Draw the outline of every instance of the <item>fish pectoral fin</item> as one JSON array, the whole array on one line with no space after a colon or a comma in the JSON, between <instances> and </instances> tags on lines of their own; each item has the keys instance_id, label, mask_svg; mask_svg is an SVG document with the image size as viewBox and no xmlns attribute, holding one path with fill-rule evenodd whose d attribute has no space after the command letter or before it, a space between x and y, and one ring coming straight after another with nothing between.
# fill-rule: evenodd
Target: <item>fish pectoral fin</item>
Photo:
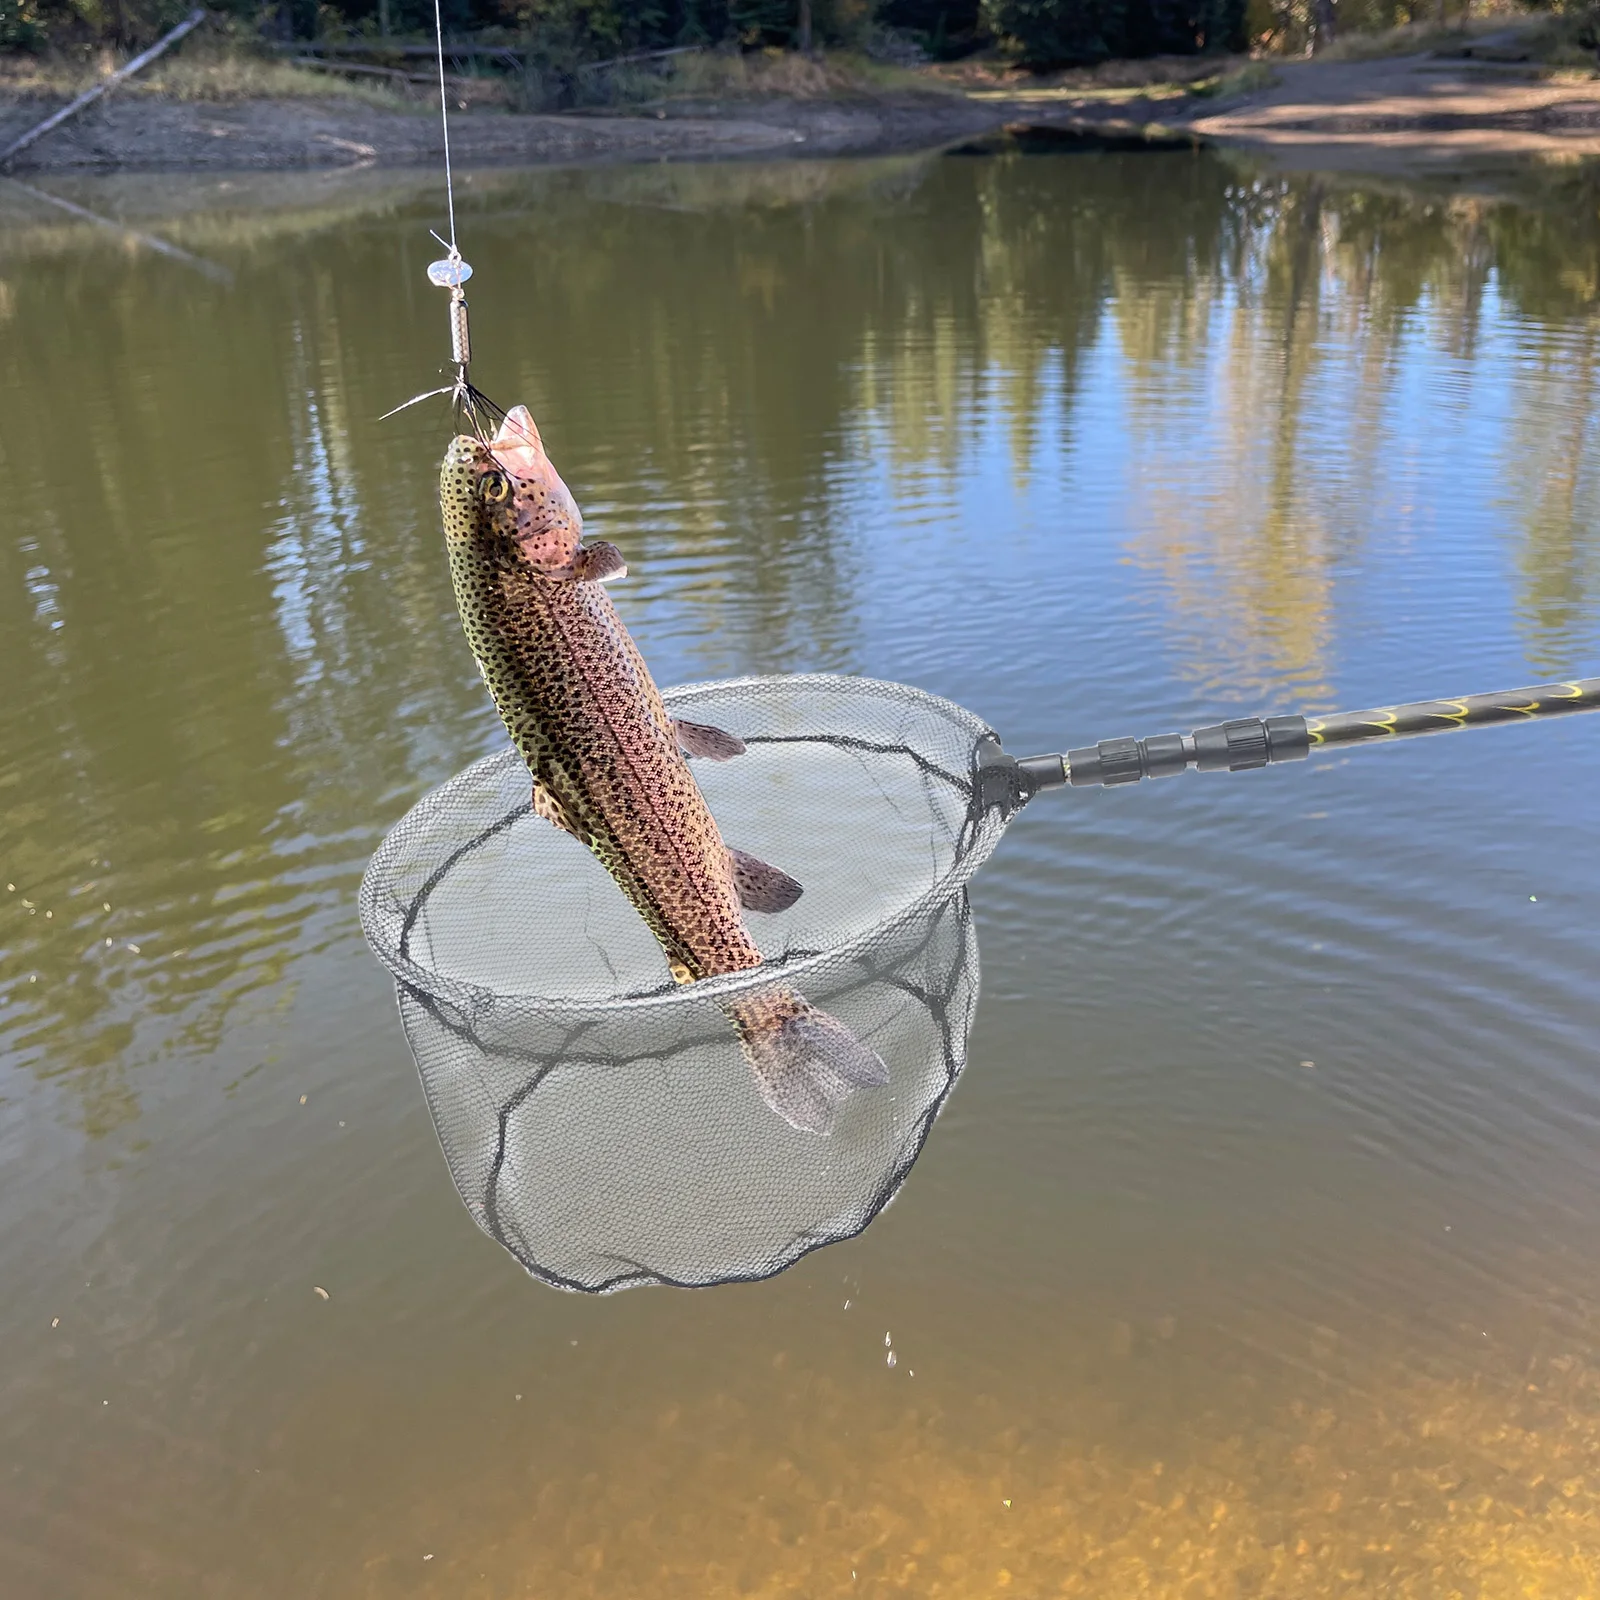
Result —
<instances>
[{"instance_id":1,"label":"fish pectoral fin","mask_svg":"<svg viewBox=\"0 0 1600 1600\"><path fill-rule=\"evenodd\" d=\"M625 577L628 569L621 552L615 544L605 541L596 541L580 548L572 563L572 576L579 581L606 582Z\"/></svg>"},{"instance_id":2,"label":"fish pectoral fin","mask_svg":"<svg viewBox=\"0 0 1600 1600\"><path fill-rule=\"evenodd\" d=\"M745 753L747 747L740 739L715 726L673 718L673 729L681 748L687 756L719 761L727 760Z\"/></svg>"},{"instance_id":3,"label":"fish pectoral fin","mask_svg":"<svg viewBox=\"0 0 1600 1600\"><path fill-rule=\"evenodd\" d=\"M727 852L733 873L736 890L743 908L750 911L769 913L781 912L793 906L803 893L802 885L789 875L745 852L730 848Z\"/></svg>"},{"instance_id":4,"label":"fish pectoral fin","mask_svg":"<svg viewBox=\"0 0 1600 1600\"><path fill-rule=\"evenodd\" d=\"M581 840L585 839L584 833L576 826L559 800L539 778L535 777L532 783L532 795L531 808L534 813Z\"/></svg>"},{"instance_id":5,"label":"fish pectoral fin","mask_svg":"<svg viewBox=\"0 0 1600 1600\"><path fill-rule=\"evenodd\" d=\"M540 540L528 536L519 542L523 559L546 579L565 582L607 582L627 576L627 566L619 549L609 542L599 541L587 546L580 546L570 558L558 560L546 553Z\"/></svg>"}]
</instances>

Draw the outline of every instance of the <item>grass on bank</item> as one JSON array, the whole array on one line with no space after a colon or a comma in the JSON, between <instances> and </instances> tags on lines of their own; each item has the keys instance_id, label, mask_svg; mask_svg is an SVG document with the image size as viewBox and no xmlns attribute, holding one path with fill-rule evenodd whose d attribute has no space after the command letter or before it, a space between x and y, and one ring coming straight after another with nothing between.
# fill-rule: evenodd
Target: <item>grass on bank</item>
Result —
<instances>
[{"instance_id":1,"label":"grass on bank","mask_svg":"<svg viewBox=\"0 0 1600 1600\"><path fill-rule=\"evenodd\" d=\"M576 75L577 105L625 107L682 100L708 101L852 99L899 94L951 94L959 88L919 71L878 61L854 51L829 51L806 55L776 49L734 54L708 50L655 66L644 64ZM392 110L438 102L428 87L294 65L247 41L225 37L197 40L123 84L117 91L185 102L235 102L265 99L340 99ZM60 55L0 54L0 93L58 99L73 96L114 71L122 59L105 49L86 60ZM539 109L537 90L516 75L489 75L451 82L452 106ZM572 104L570 88L560 103Z\"/></svg>"},{"instance_id":2,"label":"grass on bank","mask_svg":"<svg viewBox=\"0 0 1600 1600\"><path fill-rule=\"evenodd\" d=\"M619 68L600 75L588 88L594 104L624 106L682 101L715 102L880 98L893 95L959 92L923 71L877 61L860 52L845 50L821 51L808 55L773 48L743 53L708 50L676 58L658 69L645 65Z\"/></svg>"},{"instance_id":3,"label":"grass on bank","mask_svg":"<svg viewBox=\"0 0 1600 1600\"><path fill-rule=\"evenodd\" d=\"M330 72L302 68L272 57L236 49L178 55L169 63L159 63L129 82L129 89L178 101L222 102L272 98L353 100L391 110L414 103L406 96L380 82L368 82Z\"/></svg>"},{"instance_id":4,"label":"grass on bank","mask_svg":"<svg viewBox=\"0 0 1600 1600\"><path fill-rule=\"evenodd\" d=\"M1526 42L1535 59L1552 68L1594 74L1600 70L1600 3L1581 11L1571 11L1543 16L1527 31Z\"/></svg>"},{"instance_id":5,"label":"grass on bank","mask_svg":"<svg viewBox=\"0 0 1600 1600\"><path fill-rule=\"evenodd\" d=\"M352 100L388 110L414 103L386 86L353 80L335 74L303 69L259 51L224 41L205 41L157 63L118 87L115 93L143 95L188 102L233 102L264 99L329 99ZM0 54L0 92L44 98L67 98L82 92L120 67L122 60L107 49L86 60L57 55Z\"/></svg>"},{"instance_id":6,"label":"grass on bank","mask_svg":"<svg viewBox=\"0 0 1600 1600\"><path fill-rule=\"evenodd\" d=\"M1090 67L1035 73L993 61L971 60L929 69L948 84L981 99L1055 100L1059 99L1172 101L1192 97L1219 98L1264 90L1278 81L1273 63L1241 55L1204 55L1200 56L1159 56L1141 60L1111 61Z\"/></svg>"},{"instance_id":7,"label":"grass on bank","mask_svg":"<svg viewBox=\"0 0 1600 1600\"><path fill-rule=\"evenodd\" d=\"M1264 91L1273 87L1279 80L1279 74L1268 60L1250 59L1208 78L1195 80L1188 85L1189 93L1201 97L1221 99Z\"/></svg>"},{"instance_id":8,"label":"grass on bank","mask_svg":"<svg viewBox=\"0 0 1600 1600\"><path fill-rule=\"evenodd\" d=\"M1352 32L1339 37L1316 57L1317 61L1357 62L1420 54L1466 56L1475 46L1495 35L1507 35L1504 41L1488 49L1484 59L1512 60L1525 55L1530 66L1594 69L1599 64L1596 45L1600 35L1600 4L1585 9L1531 14L1521 9L1500 9L1448 23L1414 23L1374 32Z\"/></svg>"},{"instance_id":9,"label":"grass on bank","mask_svg":"<svg viewBox=\"0 0 1600 1600\"><path fill-rule=\"evenodd\" d=\"M821 52L810 57L793 52L766 50L747 54L724 54L713 50L679 60L673 75L674 86L680 93L692 93L809 98L943 90L925 72L874 60L859 52L844 50Z\"/></svg>"},{"instance_id":10,"label":"grass on bank","mask_svg":"<svg viewBox=\"0 0 1600 1600\"><path fill-rule=\"evenodd\" d=\"M1315 56L1318 61L1364 61L1411 55L1459 51L1487 35L1504 32L1526 14L1525 13L1487 15L1443 23L1415 22L1375 31L1351 31L1339 36Z\"/></svg>"},{"instance_id":11,"label":"grass on bank","mask_svg":"<svg viewBox=\"0 0 1600 1600\"><path fill-rule=\"evenodd\" d=\"M1103 63L1093 67L1037 73L986 55L931 67L926 71L981 99L1173 100L1191 97L1220 98L1263 92L1280 80L1279 67L1307 59L1299 53L1272 49L1270 43L1248 56L1172 56ZM1592 77L1600 66L1600 0L1586 10L1533 15L1505 0L1488 0L1496 9L1448 24L1416 23L1374 32L1348 32L1314 57L1317 62L1354 63L1411 55L1466 56L1485 39L1504 34L1480 59L1512 62L1525 57L1530 71L1579 72Z\"/></svg>"},{"instance_id":12,"label":"grass on bank","mask_svg":"<svg viewBox=\"0 0 1600 1600\"><path fill-rule=\"evenodd\" d=\"M491 75L452 83L452 105L527 110L572 106L623 111L678 102L857 99L937 93L988 99L1180 100L1192 97L1220 99L1264 91L1278 81L1275 64L1301 58L1267 52L1246 56L1166 56L1034 74L990 56L909 68L849 50L812 54L771 49L744 53L717 50L567 77L554 96L524 78ZM437 102L426 86L299 67L267 52L254 39L227 30L195 38L117 91L189 102L235 102L266 99L343 100L387 110L418 109ZM1541 16L1508 9L1446 25L1412 24L1372 33L1347 33L1315 58L1319 61L1359 62L1420 53L1463 54L1489 34L1515 33L1489 53L1498 60L1526 54L1531 67L1593 76L1600 65L1600 5ZM0 93L60 99L80 92L119 64L108 50L90 59L0 52Z\"/></svg>"}]
</instances>

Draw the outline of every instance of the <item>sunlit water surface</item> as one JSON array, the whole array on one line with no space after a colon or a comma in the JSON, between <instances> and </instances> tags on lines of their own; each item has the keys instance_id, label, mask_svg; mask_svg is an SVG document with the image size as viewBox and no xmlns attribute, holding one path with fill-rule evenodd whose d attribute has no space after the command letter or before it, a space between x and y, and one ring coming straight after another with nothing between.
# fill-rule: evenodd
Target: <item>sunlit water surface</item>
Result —
<instances>
[{"instance_id":1,"label":"sunlit water surface","mask_svg":"<svg viewBox=\"0 0 1600 1600\"><path fill-rule=\"evenodd\" d=\"M408 803L501 738L455 621L433 501L443 410L377 416L432 380L445 346L443 299L422 279L442 198L433 181L374 177L60 184L59 193L180 247L185 260L8 192L0 276L0 1585L8 1596L1093 1596L1588 1596L1600 1591L1600 860L1594 847L1600 734L1589 719L1416 742L1259 773L1040 798L975 885L985 983L969 1068L899 1199L865 1234L758 1286L582 1300L538 1287L476 1229L452 1190L382 974L359 937L354 892L367 853ZM531 407L595 534L620 543L634 573L617 597L663 683L755 671L836 670L912 682L974 708L1020 753L1264 711L1345 708L1600 671L1600 225L1584 174L1528 185L1526 202L1270 177L1188 153L477 175L461 210L482 387Z\"/></svg>"}]
</instances>

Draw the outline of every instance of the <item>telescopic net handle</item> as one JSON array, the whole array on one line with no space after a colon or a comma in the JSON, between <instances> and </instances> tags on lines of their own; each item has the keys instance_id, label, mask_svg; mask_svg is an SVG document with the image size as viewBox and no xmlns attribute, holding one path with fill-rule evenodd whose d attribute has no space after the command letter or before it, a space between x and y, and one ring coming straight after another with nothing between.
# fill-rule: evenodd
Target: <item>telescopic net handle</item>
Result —
<instances>
[{"instance_id":1,"label":"telescopic net handle","mask_svg":"<svg viewBox=\"0 0 1600 1600\"><path fill-rule=\"evenodd\" d=\"M1201 771L1242 771L1306 757L1312 749L1357 742L1388 739L1600 709L1600 677L1443 700L1424 701L1320 717L1284 716L1236 719L1196 730L1189 735L1167 734L1140 739L1117 738L1065 753L1024 758L1017 765L1027 792L1066 785L1118 785L1177 774L1192 766Z\"/></svg>"}]
</instances>

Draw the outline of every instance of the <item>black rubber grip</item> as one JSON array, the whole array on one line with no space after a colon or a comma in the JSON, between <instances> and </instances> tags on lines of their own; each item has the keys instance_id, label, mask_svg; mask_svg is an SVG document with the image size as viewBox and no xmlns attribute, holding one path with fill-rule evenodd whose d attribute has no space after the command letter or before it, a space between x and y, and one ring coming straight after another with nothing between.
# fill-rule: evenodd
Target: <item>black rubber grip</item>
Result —
<instances>
[{"instance_id":1,"label":"black rubber grip","mask_svg":"<svg viewBox=\"0 0 1600 1600\"><path fill-rule=\"evenodd\" d=\"M1192 735L1197 769L1201 771L1225 770L1230 771L1249 770L1267 765L1271 759L1269 739L1265 725L1260 718L1245 718L1197 729Z\"/></svg>"},{"instance_id":2,"label":"black rubber grip","mask_svg":"<svg viewBox=\"0 0 1600 1600\"><path fill-rule=\"evenodd\" d=\"M1310 738L1304 717L1282 716L1268 719L1244 718L1198 729L1191 735L1166 734L1143 739L1117 738L1066 753L1066 781L1075 786L1101 785L1112 786L1135 782L1142 778L1171 776L1193 765L1202 771L1245 771L1281 761L1303 759L1310 749Z\"/></svg>"},{"instance_id":3,"label":"black rubber grip","mask_svg":"<svg viewBox=\"0 0 1600 1600\"><path fill-rule=\"evenodd\" d=\"M1098 746L1101 775L1099 781L1106 786L1137 782L1144 775L1139 741L1129 736L1102 741Z\"/></svg>"}]
</instances>

